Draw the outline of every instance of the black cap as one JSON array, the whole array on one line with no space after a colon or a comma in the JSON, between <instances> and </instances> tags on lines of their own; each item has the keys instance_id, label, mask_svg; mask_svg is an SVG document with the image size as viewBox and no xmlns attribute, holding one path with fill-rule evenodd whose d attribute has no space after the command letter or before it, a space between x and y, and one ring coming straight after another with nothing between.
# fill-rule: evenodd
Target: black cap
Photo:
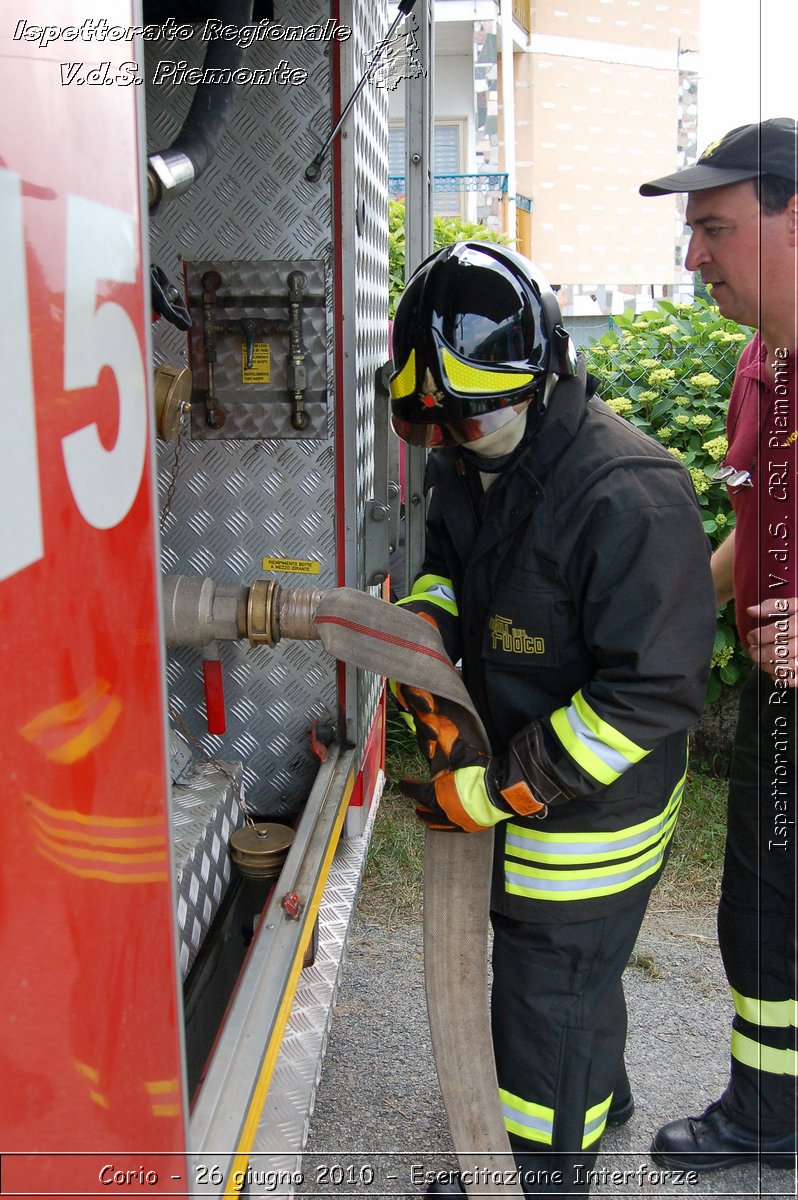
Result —
<instances>
[{"instance_id":1,"label":"black cap","mask_svg":"<svg viewBox=\"0 0 798 1200\"><path fill-rule=\"evenodd\" d=\"M766 175L776 176L794 182L798 192L798 121L792 118L774 118L758 124L751 124L735 128L705 149L694 166L686 168L671 175L646 183L639 188L640 194L647 197L674 193L698 191L728 185Z\"/></svg>"}]
</instances>

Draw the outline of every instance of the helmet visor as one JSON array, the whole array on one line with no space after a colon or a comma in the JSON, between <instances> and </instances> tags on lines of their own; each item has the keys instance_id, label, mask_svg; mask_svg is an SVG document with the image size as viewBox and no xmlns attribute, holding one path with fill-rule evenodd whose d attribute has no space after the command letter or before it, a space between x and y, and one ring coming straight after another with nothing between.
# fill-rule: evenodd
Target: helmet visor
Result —
<instances>
[{"instance_id":1,"label":"helmet visor","mask_svg":"<svg viewBox=\"0 0 798 1200\"><path fill-rule=\"evenodd\" d=\"M393 373L389 382L393 419L406 423L459 424L517 404L521 398L528 398L538 390L543 377L535 373L487 368L470 364L459 358L437 341L433 332L438 354L435 375L427 369L422 380L422 391L417 390L416 352L412 350L403 368Z\"/></svg>"},{"instance_id":2,"label":"helmet visor","mask_svg":"<svg viewBox=\"0 0 798 1200\"><path fill-rule=\"evenodd\" d=\"M429 448L448 447L462 445L481 439L515 419L518 415L510 400L507 407L445 424L423 424L404 420L396 415L392 416L392 427L399 438L411 445Z\"/></svg>"}]
</instances>

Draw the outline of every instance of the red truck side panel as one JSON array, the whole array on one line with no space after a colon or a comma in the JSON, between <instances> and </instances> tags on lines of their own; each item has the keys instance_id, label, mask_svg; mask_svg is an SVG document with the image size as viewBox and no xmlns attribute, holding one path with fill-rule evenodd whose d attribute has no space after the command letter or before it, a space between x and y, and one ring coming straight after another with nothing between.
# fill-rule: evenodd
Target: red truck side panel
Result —
<instances>
[{"instance_id":1,"label":"red truck side panel","mask_svg":"<svg viewBox=\"0 0 798 1200\"><path fill-rule=\"evenodd\" d=\"M96 1151L108 1163L118 1151L182 1151L185 1142L170 853L168 840L163 668L157 597L158 578L149 400L148 324L151 318L140 192L143 151L131 43L92 36L54 42L13 37L13 25L0 41L0 100L6 115L0 172L0 238L4 278L0 296L0 355L5 429L0 450L0 555L1 769L0 986L0 1150L46 1152L29 1177L31 1190L58 1193L89 1185L99 1194L95 1168L55 1152ZM134 25L134 6L115 0L102 8L109 27ZM84 26L85 4L53 5L60 28ZM177 1188L167 1172L149 1194ZM4 1186L10 1187L14 1163L4 1158Z\"/></svg>"}]
</instances>

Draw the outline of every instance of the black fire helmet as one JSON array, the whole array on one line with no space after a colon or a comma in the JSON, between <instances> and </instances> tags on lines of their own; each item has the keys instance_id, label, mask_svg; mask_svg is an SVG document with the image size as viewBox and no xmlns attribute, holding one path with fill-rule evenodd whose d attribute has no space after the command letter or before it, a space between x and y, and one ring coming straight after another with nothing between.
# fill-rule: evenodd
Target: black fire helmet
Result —
<instances>
[{"instance_id":1,"label":"black fire helmet","mask_svg":"<svg viewBox=\"0 0 798 1200\"><path fill-rule=\"evenodd\" d=\"M563 334L557 297L536 267L517 252L498 244L471 241L447 246L424 261L410 279L397 307L393 329L393 374L390 380L392 420L397 435L412 444L431 445L466 442L484 435L514 417L515 407L541 393L550 370L558 370L551 339L555 330Z\"/></svg>"}]
</instances>

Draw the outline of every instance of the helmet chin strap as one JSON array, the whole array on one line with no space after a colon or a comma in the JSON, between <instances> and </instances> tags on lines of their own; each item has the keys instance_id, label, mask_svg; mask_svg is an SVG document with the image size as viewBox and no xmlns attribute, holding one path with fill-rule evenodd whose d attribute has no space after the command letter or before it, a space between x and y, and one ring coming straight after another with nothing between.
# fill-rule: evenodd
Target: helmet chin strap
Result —
<instances>
[{"instance_id":1,"label":"helmet chin strap","mask_svg":"<svg viewBox=\"0 0 798 1200\"><path fill-rule=\"evenodd\" d=\"M557 373L551 372L547 378L542 404L543 409L547 408L551 395L558 382L560 377Z\"/></svg>"}]
</instances>

